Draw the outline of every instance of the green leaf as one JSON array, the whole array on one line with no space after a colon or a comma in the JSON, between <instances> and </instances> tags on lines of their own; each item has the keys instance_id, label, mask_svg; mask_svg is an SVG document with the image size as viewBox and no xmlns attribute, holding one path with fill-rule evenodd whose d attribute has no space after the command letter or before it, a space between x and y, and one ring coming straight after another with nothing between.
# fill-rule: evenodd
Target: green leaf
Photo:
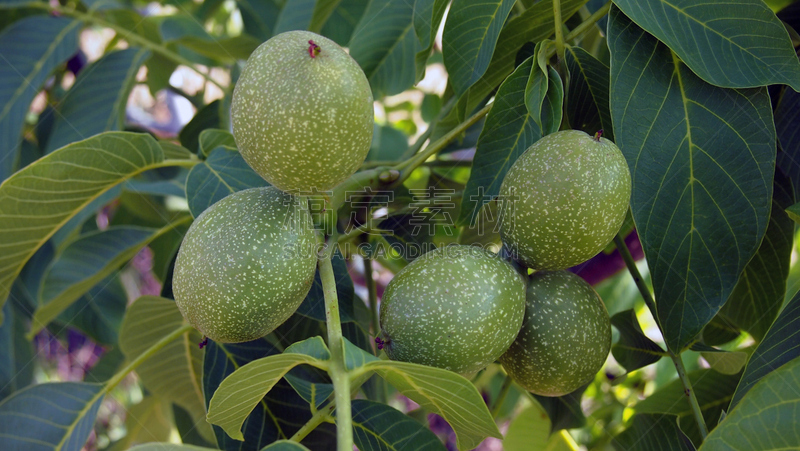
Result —
<instances>
[{"instance_id":1,"label":"green leaf","mask_svg":"<svg viewBox=\"0 0 800 451\"><path fill-rule=\"evenodd\" d=\"M775 123L779 146L779 150L777 158L777 165L793 182L795 200L800 199L800 94L790 89L784 89L775 111Z\"/></svg>"},{"instance_id":2,"label":"green leaf","mask_svg":"<svg viewBox=\"0 0 800 451\"><path fill-rule=\"evenodd\" d=\"M514 71L517 65L516 56L522 47L530 42L536 43L552 35L554 31L554 21L552 0L542 0L529 7L521 14L510 19L501 31L489 65L482 77L463 95L459 99L456 106L452 109L450 114L437 126L431 138L433 142L463 120L466 115L482 103L506 77ZM588 0L561 0L562 18L565 20L574 14Z\"/></svg>"},{"instance_id":3,"label":"green leaf","mask_svg":"<svg viewBox=\"0 0 800 451\"><path fill-rule=\"evenodd\" d=\"M118 341L118 332L127 307L128 297L119 275L113 275L100 280L97 284L58 315L54 322L65 327L76 328L99 344L110 346L115 346Z\"/></svg>"},{"instance_id":4,"label":"green leaf","mask_svg":"<svg viewBox=\"0 0 800 451\"><path fill-rule=\"evenodd\" d=\"M199 333L192 331L167 345L144 362L136 369L141 381L148 391L162 399L176 403L189 412L202 436L208 440L214 441L210 426L203 421L205 410L202 386L203 351L197 347L202 338ZM129 307L122 324L119 337L119 346L129 361L134 359L165 336L184 325L184 320L174 301L154 296L141 296Z\"/></svg>"},{"instance_id":5,"label":"green leaf","mask_svg":"<svg viewBox=\"0 0 800 451\"><path fill-rule=\"evenodd\" d=\"M354 301L363 302L359 299L355 299L353 282L349 274L346 261L337 248L332 259L332 264L336 281L336 285L341 321L345 323L356 321L353 309ZM326 311L323 288L319 272L317 269L312 286L304 300L298 308L295 314L304 316L324 323L326 320Z\"/></svg>"},{"instance_id":6,"label":"green leaf","mask_svg":"<svg viewBox=\"0 0 800 451\"><path fill-rule=\"evenodd\" d=\"M355 345L345 338L343 338L343 343L345 366L348 371L350 371L363 366L368 363L379 360L378 358Z\"/></svg>"},{"instance_id":7,"label":"green leaf","mask_svg":"<svg viewBox=\"0 0 800 451\"><path fill-rule=\"evenodd\" d=\"M551 423L547 413L537 402L533 403L515 416L509 425L503 441L503 450L508 451L571 451L575 448L564 442L564 437L559 433L551 434Z\"/></svg>"},{"instance_id":8,"label":"green leaf","mask_svg":"<svg viewBox=\"0 0 800 451\"><path fill-rule=\"evenodd\" d=\"M660 346L644 335L634 310L630 309L619 313L615 315L611 318L611 324L619 330L620 336L619 340L613 344L611 350L614 357L628 372L638 369L656 362L667 353Z\"/></svg>"},{"instance_id":9,"label":"green leaf","mask_svg":"<svg viewBox=\"0 0 800 451\"><path fill-rule=\"evenodd\" d=\"M198 54L215 60L224 63L233 64L240 60L246 60L250 54L263 42L251 36L242 34L238 36L220 39L214 38L208 35L202 37L192 36L185 36L176 42L184 47Z\"/></svg>"},{"instance_id":10,"label":"green leaf","mask_svg":"<svg viewBox=\"0 0 800 451\"><path fill-rule=\"evenodd\" d=\"M724 323L748 331L756 341L761 341L777 316L782 305L786 289L786 282L790 267L790 260L793 244L795 224L784 211L794 203L794 197L789 179L777 170L774 177L772 207L766 232L758 250L745 268L730 296L718 315Z\"/></svg>"},{"instance_id":11,"label":"green leaf","mask_svg":"<svg viewBox=\"0 0 800 451\"><path fill-rule=\"evenodd\" d=\"M316 0L310 22L308 23L307 30L317 33L320 33L323 27L335 10L339 7L343 0Z\"/></svg>"},{"instance_id":12,"label":"green leaf","mask_svg":"<svg viewBox=\"0 0 800 451\"><path fill-rule=\"evenodd\" d=\"M800 435L797 428L797 413L800 408L800 392L796 389L800 383L800 359L795 359L766 376L751 389L708 437L701 447L701 451L758 449L759 451L800 449Z\"/></svg>"},{"instance_id":13,"label":"green leaf","mask_svg":"<svg viewBox=\"0 0 800 451\"><path fill-rule=\"evenodd\" d=\"M514 0L489 0L481 2L475 2L467 0L454 0L450 7L445 23L442 41L444 64L449 74L449 81L453 88L457 97L461 96L484 75L489 65L502 28L515 2Z\"/></svg>"},{"instance_id":14,"label":"green leaf","mask_svg":"<svg viewBox=\"0 0 800 451\"><path fill-rule=\"evenodd\" d=\"M24 336L27 325L24 317L12 303L6 303L3 307L3 315L6 319L0 326L0 401L16 391L30 384L33 379L34 366L30 363L34 360L33 348L31 344Z\"/></svg>"},{"instance_id":15,"label":"green leaf","mask_svg":"<svg viewBox=\"0 0 800 451\"><path fill-rule=\"evenodd\" d=\"M651 272L659 315L668 349L680 350L695 337L725 303L745 267L758 248L768 225L775 156L775 138L770 101L766 89L733 90L713 87L697 77L664 45L635 25L616 8L611 8L608 31L611 60L611 107L617 144L625 155L632 172L632 211Z\"/></svg>"},{"instance_id":16,"label":"green leaf","mask_svg":"<svg viewBox=\"0 0 800 451\"><path fill-rule=\"evenodd\" d=\"M731 88L742 88L764 86L772 84L787 84L800 91L800 65L786 30L780 21L765 3L759 0L742 0L735 3L735 7L725 7L718 2L707 0L618 0L614 3L638 25L668 45L694 73L704 80L714 85Z\"/></svg>"},{"instance_id":17,"label":"green leaf","mask_svg":"<svg viewBox=\"0 0 800 451\"><path fill-rule=\"evenodd\" d=\"M341 46L347 47L353 33L370 2L366 2L362 0L341 0L339 4L325 23L322 28L320 34L328 37Z\"/></svg>"},{"instance_id":18,"label":"green leaf","mask_svg":"<svg viewBox=\"0 0 800 451\"><path fill-rule=\"evenodd\" d=\"M569 123L573 128L582 130L591 136L600 129L604 130L604 137L613 141L614 137L609 102L610 70L608 66L580 47L568 46L565 53L565 60L567 69L570 74L567 101L567 111L569 115Z\"/></svg>"},{"instance_id":19,"label":"green leaf","mask_svg":"<svg viewBox=\"0 0 800 451\"><path fill-rule=\"evenodd\" d=\"M69 244L54 260L49 267L40 287L39 298L39 307L35 312L28 338L32 339L44 327L99 282L137 254L143 247L153 240L169 232L175 227L189 221L191 218L185 218L160 229L155 229L132 226L118 226L90 233Z\"/></svg>"},{"instance_id":20,"label":"green leaf","mask_svg":"<svg viewBox=\"0 0 800 451\"><path fill-rule=\"evenodd\" d=\"M126 433L125 437L114 443L108 450L113 451L121 451L130 448L132 444L152 442L163 442L168 441L171 432L172 418L172 410L168 404L153 396L147 396L140 402L127 409L125 421Z\"/></svg>"},{"instance_id":21,"label":"green leaf","mask_svg":"<svg viewBox=\"0 0 800 451\"><path fill-rule=\"evenodd\" d=\"M196 217L207 208L228 195L235 192L253 187L268 186L267 182L253 170L244 160L238 151L229 149L225 147L218 147L209 154L209 158L192 168L186 180L186 196L192 216Z\"/></svg>"},{"instance_id":22,"label":"green leaf","mask_svg":"<svg viewBox=\"0 0 800 451\"><path fill-rule=\"evenodd\" d=\"M551 433L561 430L577 428L585 426L586 422L586 418L582 411L581 400L589 384L586 384L573 392L559 397L547 397L536 395L533 396L546 412L550 419L551 423Z\"/></svg>"},{"instance_id":23,"label":"green leaf","mask_svg":"<svg viewBox=\"0 0 800 451\"><path fill-rule=\"evenodd\" d=\"M525 104L531 117L540 129L543 135L557 132L561 124L564 96L563 83L556 70L548 66L546 72L539 69L538 65L533 65L525 92Z\"/></svg>"},{"instance_id":24,"label":"green leaf","mask_svg":"<svg viewBox=\"0 0 800 451\"><path fill-rule=\"evenodd\" d=\"M355 445L362 451L369 451L437 450L445 451L445 447L436 435L420 423L388 405L366 400L357 399L352 401L351 407L352 411L353 437Z\"/></svg>"},{"instance_id":25,"label":"green leaf","mask_svg":"<svg viewBox=\"0 0 800 451\"><path fill-rule=\"evenodd\" d=\"M188 124L186 124L179 134L179 139L182 146L191 151L196 152L199 148L199 137L202 131L209 129L217 129L221 128L221 113L220 109L222 104L220 100L215 100L199 110ZM268 1L263 3L270 3Z\"/></svg>"},{"instance_id":26,"label":"green leaf","mask_svg":"<svg viewBox=\"0 0 800 451\"><path fill-rule=\"evenodd\" d=\"M290 385L280 380L255 407L245 421L242 428L245 443L252 445L256 449L283 437L290 437L312 417L309 407ZM278 350L265 339L260 339L244 343L217 343L210 340L205 350L203 386L207 405L221 382L234 371L248 363L265 357L279 354ZM332 425L321 425L302 441L313 449L325 449L335 447L335 438L330 435L336 428ZM239 451L242 447L242 442L231 438L218 426L213 426L219 447L224 450ZM299 370L304 370L312 367L296 367L284 377L288 380ZM318 397L325 395L317 392ZM298 380L292 380L293 385Z\"/></svg>"},{"instance_id":27,"label":"green leaf","mask_svg":"<svg viewBox=\"0 0 800 451\"><path fill-rule=\"evenodd\" d=\"M796 203L785 209L785 211L788 217L794 221L795 223L800 224L800 203Z\"/></svg>"},{"instance_id":28,"label":"green leaf","mask_svg":"<svg viewBox=\"0 0 800 451\"><path fill-rule=\"evenodd\" d=\"M210 401L207 416L209 422L219 426L231 437L237 440L245 440L242 431L242 426L250 413L275 384L290 370L296 366L306 364L325 369L326 365L324 361L310 355L286 352L282 354L273 355L250 362L235 371L222 381ZM310 339L312 343L322 340L318 337ZM305 350L305 345L301 344L296 349Z\"/></svg>"},{"instance_id":29,"label":"green leaf","mask_svg":"<svg viewBox=\"0 0 800 451\"><path fill-rule=\"evenodd\" d=\"M295 0L286 3L282 9L277 19L273 33L275 35L288 31L295 30L306 30L311 20L314 7L317 0Z\"/></svg>"},{"instance_id":30,"label":"green leaf","mask_svg":"<svg viewBox=\"0 0 800 451\"><path fill-rule=\"evenodd\" d=\"M259 39L265 41L273 35L272 31L280 11L283 2L277 2L273 0L237 0L237 4L241 13L243 25L246 33Z\"/></svg>"},{"instance_id":31,"label":"green leaf","mask_svg":"<svg viewBox=\"0 0 800 451\"><path fill-rule=\"evenodd\" d=\"M693 451L696 449L691 442L686 439L679 427L676 416L670 415L647 414L638 414L633 416L631 425L621 433L614 437L613 446L620 451Z\"/></svg>"},{"instance_id":32,"label":"green leaf","mask_svg":"<svg viewBox=\"0 0 800 451\"><path fill-rule=\"evenodd\" d=\"M228 147L232 149L237 149L237 147L233 136L229 131L218 129L206 129L201 132L198 138L199 150L204 156L208 157L211 152L218 147Z\"/></svg>"},{"instance_id":33,"label":"green leaf","mask_svg":"<svg viewBox=\"0 0 800 451\"><path fill-rule=\"evenodd\" d=\"M92 430L104 393L102 385L76 382L56 382L31 386L15 393L0 403L0 434L5 449L33 451L70 451L82 449Z\"/></svg>"},{"instance_id":34,"label":"green leaf","mask_svg":"<svg viewBox=\"0 0 800 451\"><path fill-rule=\"evenodd\" d=\"M722 410L728 410L728 406L741 375L725 375L710 369L702 369L687 374L709 430L717 424ZM632 407L636 413L652 413L678 415L680 428L697 443L702 442L701 437L681 380L675 379Z\"/></svg>"},{"instance_id":35,"label":"green leaf","mask_svg":"<svg viewBox=\"0 0 800 451\"><path fill-rule=\"evenodd\" d=\"M735 407L755 384L770 373L800 356L800 293L797 293L784 308L771 327L762 341L757 347L747 363L744 373L731 403L731 408Z\"/></svg>"},{"instance_id":36,"label":"green leaf","mask_svg":"<svg viewBox=\"0 0 800 451\"><path fill-rule=\"evenodd\" d=\"M421 50L417 52L415 57L416 73L416 81L419 82L424 77L428 59L435 43L435 38L449 2L446 0L415 0L414 5L414 14L413 21L415 33L420 43Z\"/></svg>"},{"instance_id":37,"label":"green leaf","mask_svg":"<svg viewBox=\"0 0 800 451\"><path fill-rule=\"evenodd\" d=\"M43 150L47 153L73 142L107 131L116 131L122 128L129 95L133 87L139 68L151 54L147 49L132 47L127 49L112 52L105 55L99 60L81 70L72 87L66 94L59 104L51 133L46 146Z\"/></svg>"},{"instance_id":38,"label":"green leaf","mask_svg":"<svg viewBox=\"0 0 800 451\"><path fill-rule=\"evenodd\" d=\"M405 396L415 401L422 407L443 417L455 430L459 450L473 449L487 437L502 437L481 396L474 385L460 375L443 369L402 362L381 360L368 363L361 368L374 371L396 388Z\"/></svg>"},{"instance_id":39,"label":"green leaf","mask_svg":"<svg viewBox=\"0 0 800 451\"><path fill-rule=\"evenodd\" d=\"M442 108L442 98L435 94L425 94L420 107L420 111L423 121L429 123L435 120Z\"/></svg>"},{"instance_id":40,"label":"green leaf","mask_svg":"<svg viewBox=\"0 0 800 451\"><path fill-rule=\"evenodd\" d=\"M699 343L695 343L690 349L694 351L700 352L701 356L706 360L711 368L720 373L728 375L737 375L744 367L748 357L747 352L739 351L727 351L715 348Z\"/></svg>"},{"instance_id":41,"label":"green leaf","mask_svg":"<svg viewBox=\"0 0 800 451\"><path fill-rule=\"evenodd\" d=\"M0 142L0 182L10 176L15 167L25 119L32 101L49 75L57 66L71 57L78 49L78 37L81 23L64 17L52 17L39 15L21 19L6 27L0 35L0 53L3 57L0 66ZM6 297L0 292L0 298Z\"/></svg>"},{"instance_id":42,"label":"green leaf","mask_svg":"<svg viewBox=\"0 0 800 451\"><path fill-rule=\"evenodd\" d=\"M420 49L419 41L413 31L414 1L372 0L353 33L350 43L350 55L358 62L368 79L375 99L379 99L385 96L397 94L412 86L416 82L415 55Z\"/></svg>"},{"instance_id":43,"label":"green leaf","mask_svg":"<svg viewBox=\"0 0 800 451\"><path fill-rule=\"evenodd\" d=\"M373 135L370 150L365 161L384 161L389 162L398 160L405 152L408 148L408 137L401 131L390 125L385 125L381 126L376 123L373 128Z\"/></svg>"},{"instance_id":44,"label":"green leaf","mask_svg":"<svg viewBox=\"0 0 800 451\"><path fill-rule=\"evenodd\" d=\"M479 138L470 176L464 192L458 224L474 224L483 206L499 194L501 185L506 173L517 159L528 147L542 137L542 133L529 113L525 103L525 90L535 59L531 57L521 64L506 80L500 87L495 98L494 105L489 112Z\"/></svg>"},{"instance_id":45,"label":"green leaf","mask_svg":"<svg viewBox=\"0 0 800 451\"><path fill-rule=\"evenodd\" d=\"M0 305L5 301L14 279L28 259L64 224L95 199L125 179L162 164L164 159L162 149L150 135L121 132L109 132L67 146L46 156L13 175L0 186L0 266Z\"/></svg>"}]
</instances>

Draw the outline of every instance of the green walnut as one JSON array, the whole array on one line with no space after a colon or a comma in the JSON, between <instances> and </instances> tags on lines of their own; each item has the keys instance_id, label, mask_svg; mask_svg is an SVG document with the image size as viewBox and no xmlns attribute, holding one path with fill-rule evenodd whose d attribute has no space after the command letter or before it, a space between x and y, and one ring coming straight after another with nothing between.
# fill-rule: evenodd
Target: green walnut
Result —
<instances>
[{"instance_id":1,"label":"green walnut","mask_svg":"<svg viewBox=\"0 0 800 451\"><path fill-rule=\"evenodd\" d=\"M374 123L373 100L368 80L358 64L336 43L322 36L307 31L290 31L278 35L261 44L251 55L235 87L231 108L231 114L234 138L241 154L247 163L269 183L286 192L326 191L346 180L361 166L370 148Z\"/></svg>"},{"instance_id":2,"label":"green walnut","mask_svg":"<svg viewBox=\"0 0 800 451\"><path fill-rule=\"evenodd\" d=\"M629 206L631 191L631 177L625 158L615 144L597 135L592 137L581 131L567 130L547 135L528 148L509 169L500 189L503 211L501 226L501 238L515 258L530 268L553 270L564 269L584 262L605 248L621 227Z\"/></svg>"},{"instance_id":3,"label":"green walnut","mask_svg":"<svg viewBox=\"0 0 800 451\"><path fill-rule=\"evenodd\" d=\"M546 396L559 396L572 392L591 380L604 364L610 350L612 333L609 316L601 299L591 286L578 276L566 271L540 271L531 276L527 289L525 318L517 338L500 360L507 373L524 388L536 394Z\"/></svg>"},{"instance_id":4,"label":"green walnut","mask_svg":"<svg viewBox=\"0 0 800 451\"><path fill-rule=\"evenodd\" d=\"M175 264L173 279L173 292L178 307L186 320L206 336L218 342L239 342L250 341L266 335L289 318L302 302L312 286L315 272L316 256L314 251L316 240L309 213L297 198L272 187L248 189L231 194L211 206L198 216L189 229L181 245Z\"/></svg>"},{"instance_id":5,"label":"green walnut","mask_svg":"<svg viewBox=\"0 0 800 451\"><path fill-rule=\"evenodd\" d=\"M460 245L451 245L431 251L416 259L396 274L385 290L380 309L380 321L381 333L378 340L390 359L444 368L462 374L474 373L496 360L511 344L519 331L524 314L525 282L512 266L493 254L480 248Z\"/></svg>"}]
</instances>

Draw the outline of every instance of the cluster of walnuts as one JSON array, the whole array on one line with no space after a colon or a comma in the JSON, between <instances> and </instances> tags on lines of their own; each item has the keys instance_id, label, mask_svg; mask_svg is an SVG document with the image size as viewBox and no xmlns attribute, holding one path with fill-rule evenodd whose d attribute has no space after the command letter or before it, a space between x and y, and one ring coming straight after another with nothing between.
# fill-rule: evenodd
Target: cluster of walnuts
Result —
<instances>
[{"instance_id":1,"label":"cluster of walnuts","mask_svg":"<svg viewBox=\"0 0 800 451\"><path fill-rule=\"evenodd\" d=\"M622 223L628 207L631 185L628 167L619 149L606 139L571 130L548 135L531 146L510 168L500 189L505 208L500 231L504 245L518 265L535 270L531 276L495 254L473 246L447 246L422 255L396 274L382 297L378 342L390 358L444 368L463 374L473 373L499 359L506 371L522 386L537 394L556 396L571 392L592 378L606 360L612 339L608 314L598 295L585 281L564 269L590 259L610 242ZM333 189L356 172L369 152L373 128L373 99L368 81L356 62L334 42L311 32L293 31L275 36L253 52L235 87L231 114L235 140L244 160L272 186L241 191L225 197L198 216L184 238L175 265L173 286L176 302L185 318L210 339L222 342L243 342L263 337L289 318L302 302L313 284L317 255L310 251L318 241L308 209L296 194Z\"/></svg>"}]
</instances>

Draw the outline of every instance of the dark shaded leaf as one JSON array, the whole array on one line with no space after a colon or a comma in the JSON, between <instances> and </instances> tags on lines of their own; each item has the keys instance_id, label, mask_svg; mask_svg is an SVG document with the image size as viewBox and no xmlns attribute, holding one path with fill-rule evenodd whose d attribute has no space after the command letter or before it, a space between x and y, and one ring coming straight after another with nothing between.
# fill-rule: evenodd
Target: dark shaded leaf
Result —
<instances>
[{"instance_id":1,"label":"dark shaded leaf","mask_svg":"<svg viewBox=\"0 0 800 451\"><path fill-rule=\"evenodd\" d=\"M368 79L375 99L379 99L387 95L392 95L402 92L413 85L416 80L415 55L420 49L420 44L413 30L414 1L372 0L353 33L350 43L350 55L359 63Z\"/></svg>"},{"instance_id":2,"label":"dark shaded leaf","mask_svg":"<svg viewBox=\"0 0 800 451\"><path fill-rule=\"evenodd\" d=\"M786 30L780 21L764 2L757 0L738 1L735 7L721 8L718 2L707 0L618 0L614 3L640 26L665 43L702 79L717 86L733 88L743 88L763 86L774 84L787 84L800 91L800 66Z\"/></svg>"},{"instance_id":3,"label":"dark shaded leaf","mask_svg":"<svg viewBox=\"0 0 800 451\"><path fill-rule=\"evenodd\" d=\"M749 391L726 417L707 438L700 450L704 451L757 449L761 451L796 449L800 448L800 436L797 429L797 413L800 408L800 392L796 389L800 383L800 359L795 359L767 375Z\"/></svg>"},{"instance_id":4,"label":"dark shaded leaf","mask_svg":"<svg viewBox=\"0 0 800 451\"><path fill-rule=\"evenodd\" d=\"M0 182L10 176L14 168L22 138L22 129L29 106L48 76L57 66L71 57L78 49L78 39L81 23L64 17L52 17L39 15L21 19L3 29L0 35L0 53L3 57L0 66L0 142Z\"/></svg>"},{"instance_id":5,"label":"dark shaded leaf","mask_svg":"<svg viewBox=\"0 0 800 451\"><path fill-rule=\"evenodd\" d=\"M207 129L217 129L221 128L221 100L215 100L198 111L192 119L181 131L179 135L180 142L182 146L194 152L199 151L199 137L202 132ZM269 0L262 3L270 3Z\"/></svg>"},{"instance_id":6,"label":"dark shaded leaf","mask_svg":"<svg viewBox=\"0 0 800 451\"><path fill-rule=\"evenodd\" d=\"M789 272L795 225L784 210L795 203L790 181L778 169L775 174L773 187L772 208L766 232L758 250L741 275L728 300L717 315L723 322L749 332L756 341L761 341L777 316L782 305L786 289L786 281Z\"/></svg>"},{"instance_id":7,"label":"dark shaded leaf","mask_svg":"<svg viewBox=\"0 0 800 451\"><path fill-rule=\"evenodd\" d=\"M609 67L582 48L569 46L565 53L565 60L567 69L570 74L566 109L569 115L569 122L572 128L582 130L591 136L600 129L604 130L603 136L613 141L614 137L609 104L609 90L610 82Z\"/></svg>"},{"instance_id":8,"label":"dark shaded leaf","mask_svg":"<svg viewBox=\"0 0 800 451\"><path fill-rule=\"evenodd\" d=\"M694 451L695 447L685 439L679 427L676 416L672 415L648 414L638 414L633 416L631 424L626 430L614 437L613 446L620 451Z\"/></svg>"},{"instance_id":9,"label":"dark shaded leaf","mask_svg":"<svg viewBox=\"0 0 800 451\"><path fill-rule=\"evenodd\" d=\"M628 372L638 369L656 362L667 353L661 347L646 336L644 334L639 324L635 311L631 309L618 313L611 318L611 324L618 329L620 333L620 337L617 343L614 343L611 350L614 357Z\"/></svg>"},{"instance_id":10,"label":"dark shaded leaf","mask_svg":"<svg viewBox=\"0 0 800 451\"><path fill-rule=\"evenodd\" d=\"M354 442L360 451L407 450L439 450L443 451L446 449L437 436L423 425L399 411L385 404L359 399L351 401L353 421Z\"/></svg>"},{"instance_id":11,"label":"dark shaded leaf","mask_svg":"<svg viewBox=\"0 0 800 451\"><path fill-rule=\"evenodd\" d=\"M490 0L482 2L475 2L467 0L455 0L451 5L445 23L442 41L444 64L449 74L449 82L453 88L457 97L461 96L484 75L490 63L501 31L515 1L511 0Z\"/></svg>"},{"instance_id":12,"label":"dark shaded leaf","mask_svg":"<svg viewBox=\"0 0 800 451\"><path fill-rule=\"evenodd\" d=\"M25 325L24 317L10 301L3 306L3 314L5 319L0 326L0 401L16 391L21 389L31 383L34 369L33 348L25 337Z\"/></svg>"},{"instance_id":13,"label":"dark shaded leaf","mask_svg":"<svg viewBox=\"0 0 800 451\"><path fill-rule=\"evenodd\" d=\"M206 209L228 195L238 191L250 188L268 186L265 180L250 168L238 152L224 147L218 147L211 152L206 160L192 168L186 180L186 196L191 214L196 217Z\"/></svg>"},{"instance_id":14,"label":"dark shaded leaf","mask_svg":"<svg viewBox=\"0 0 800 451\"><path fill-rule=\"evenodd\" d=\"M15 393L0 403L0 433L4 449L32 451L70 451L82 449L92 430L104 393L102 385L76 382L56 382L31 386Z\"/></svg>"},{"instance_id":15,"label":"dark shaded leaf","mask_svg":"<svg viewBox=\"0 0 800 451\"><path fill-rule=\"evenodd\" d=\"M533 395L545 411L550 419L551 425L551 433L564 429L570 429L582 427L586 424L586 418L583 413L581 406L581 399L588 386L588 384L571 393L558 397L546 397L537 395Z\"/></svg>"},{"instance_id":16,"label":"dark shaded leaf","mask_svg":"<svg viewBox=\"0 0 800 451\"><path fill-rule=\"evenodd\" d=\"M680 350L696 336L724 304L737 282L740 274L758 248L768 223L774 166L775 139L770 102L766 89L735 90L712 87L697 77L672 54L668 48L639 28L617 9L611 8L608 34L611 53L611 105L616 139L632 170L632 211L651 272L660 321L664 328L664 337L669 349Z\"/></svg>"},{"instance_id":17,"label":"dark shaded leaf","mask_svg":"<svg viewBox=\"0 0 800 451\"><path fill-rule=\"evenodd\" d=\"M109 53L80 72L73 85L59 104L50 136L44 149L45 153L49 153L56 149L68 144L103 132L120 130L123 125L128 97L132 89L138 69L151 54L147 49L132 47L126 49Z\"/></svg>"},{"instance_id":18,"label":"dark shaded leaf","mask_svg":"<svg viewBox=\"0 0 800 451\"><path fill-rule=\"evenodd\" d=\"M489 113L478 141L471 174L463 195L458 224L474 224L483 206L499 194L501 185L506 173L521 154L532 144L542 137L542 133L529 113L525 103L525 92L535 59L531 57L521 64L502 84L495 98L494 104Z\"/></svg>"},{"instance_id":19,"label":"dark shaded leaf","mask_svg":"<svg viewBox=\"0 0 800 451\"><path fill-rule=\"evenodd\" d=\"M755 350L747 363L744 373L733 397L729 411L737 405L751 388L760 380L775 370L800 356L800 293L797 293L788 303L777 318L762 341Z\"/></svg>"},{"instance_id":20,"label":"dark shaded leaf","mask_svg":"<svg viewBox=\"0 0 800 451\"><path fill-rule=\"evenodd\" d=\"M730 411L728 406L741 374L731 375L725 375L710 369L704 369L691 372L687 374L709 430L713 428L717 423L722 410ZM678 416L681 430L696 443L701 443L701 437L681 380L675 379L645 399L639 402L633 407L636 413L669 414Z\"/></svg>"}]
</instances>

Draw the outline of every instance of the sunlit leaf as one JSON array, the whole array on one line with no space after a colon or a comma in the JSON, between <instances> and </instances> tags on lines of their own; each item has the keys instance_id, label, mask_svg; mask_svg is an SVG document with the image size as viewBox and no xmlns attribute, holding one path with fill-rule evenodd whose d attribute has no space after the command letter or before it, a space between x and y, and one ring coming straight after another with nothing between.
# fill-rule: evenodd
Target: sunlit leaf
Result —
<instances>
[{"instance_id":1,"label":"sunlit leaf","mask_svg":"<svg viewBox=\"0 0 800 451\"><path fill-rule=\"evenodd\" d=\"M635 25L617 9L611 8L608 33L611 52L611 105L616 139L630 166L633 185L631 207L650 270L665 340L669 348L679 350L692 340L715 315L730 295L743 269L757 250L768 224L775 153L775 136L769 97L765 89L734 90L713 87L699 79L662 44Z\"/></svg>"},{"instance_id":2,"label":"sunlit leaf","mask_svg":"<svg viewBox=\"0 0 800 451\"><path fill-rule=\"evenodd\" d=\"M67 146L48 155L18 172L0 185L0 303L4 302L14 279L28 259L68 220L83 210L85 206L123 180L161 164L164 158L162 149L150 135L121 132L108 132Z\"/></svg>"},{"instance_id":3,"label":"sunlit leaf","mask_svg":"<svg viewBox=\"0 0 800 451\"><path fill-rule=\"evenodd\" d=\"M259 450L266 445L284 437L290 437L312 417L309 407L290 385L280 380L255 407L245 420L242 427L244 442L233 439L218 426L214 426L218 446L225 451ZM269 356L278 355L279 351L264 339L243 343L218 343L210 340L204 361L204 372L203 387L207 405L222 381L234 371L250 362ZM330 435L336 428L332 425L321 425L302 441L314 449L335 449L336 439ZM290 373L303 369L296 366Z\"/></svg>"},{"instance_id":4,"label":"sunlit leaf","mask_svg":"<svg viewBox=\"0 0 800 451\"><path fill-rule=\"evenodd\" d=\"M211 427L204 420L205 410L202 388L202 375L203 353L197 344L203 339L198 332L192 331L165 346L135 369L143 384L150 392L163 399L175 402L189 412L202 436L208 440L213 440ZM168 334L184 325L184 320L174 301L154 296L144 296L137 299L129 308L122 323L118 344L128 360L132 360Z\"/></svg>"},{"instance_id":5,"label":"sunlit leaf","mask_svg":"<svg viewBox=\"0 0 800 451\"><path fill-rule=\"evenodd\" d=\"M459 451L473 449L487 437L502 437L483 400L474 385L456 373L437 368L402 362L381 360L367 363L362 369L374 371L400 391L405 396L413 400L426 409L443 417L452 426L456 433Z\"/></svg>"},{"instance_id":6,"label":"sunlit leaf","mask_svg":"<svg viewBox=\"0 0 800 451\"><path fill-rule=\"evenodd\" d=\"M325 368L325 362L310 355L287 352L286 353L268 356L251 362L238 369L222 381L210 401L208 411L208 422L219 426L231 437L238 440L245 440L241 430L244 422L255 407L277 382L290 370L298 365L307 364L321 368ZM299 344L295 349L306 352L309 345L316 344L312 349L317 349L322 340L318 337L310 339L304 344Z\"/></svg>"}]
</instances>

